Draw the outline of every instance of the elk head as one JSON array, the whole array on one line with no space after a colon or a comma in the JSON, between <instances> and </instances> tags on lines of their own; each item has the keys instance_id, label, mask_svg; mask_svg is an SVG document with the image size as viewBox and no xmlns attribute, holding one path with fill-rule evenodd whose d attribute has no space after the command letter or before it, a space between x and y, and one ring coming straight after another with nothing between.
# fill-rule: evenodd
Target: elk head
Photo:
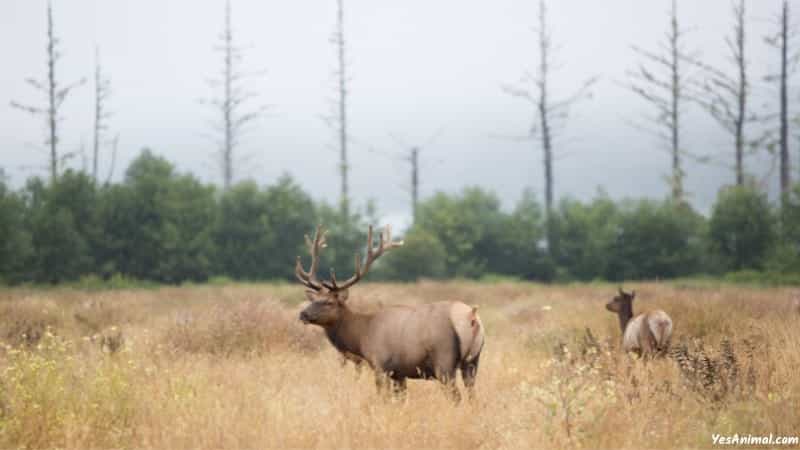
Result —
<instances>
[{"instance_id":1,"label":"elk head","mask_svg":"<svg viewBox=\"0 0 800 450\"><path fill-rule=\"evenodd\" d=\"M632 303L636 295L635 290L628 293L622 290L620 286L618 295L614 297L612 301L606 304L606 309L612 312L617 313L628 311L628 312L632 311Z\"/></svg>"},{"instance_id":2,"label":"elk head","mask_svg":"<svg viewBox=\"0 0 800 450\"><path fill-rule=\"evenodd\" d=\"M324 327L333 325L339 321L346 307L346 301L348 297L348 289L362 279L368 272L373 262L390 249L403 245L403 241L393 242L391 238L391 226L386 226L380 235L380 241L377 248L373 248L373 231L371 225L368 230L366 259L363 263L360 254L356 253L355 258L355 274L341 284L337 281L334 269L330 269L330 279L321 281L317 279L317 272L320 252L326 245L326 231L322 226L318 226L313 241L307 234L305 238L311 257L311 265L308 271L304 270L298 255L295 270L295 274L298 279L307 289L305 293L307 298L311 303L300 313L299 318L302 322L319 325Z\"/></svg>"}]
</instances>

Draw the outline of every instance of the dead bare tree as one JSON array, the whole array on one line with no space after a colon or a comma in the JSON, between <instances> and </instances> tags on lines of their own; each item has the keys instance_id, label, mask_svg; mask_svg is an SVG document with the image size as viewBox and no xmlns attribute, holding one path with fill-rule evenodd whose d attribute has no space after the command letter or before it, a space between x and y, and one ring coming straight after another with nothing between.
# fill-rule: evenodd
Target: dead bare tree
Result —
<instances>
[{"instance_id":1,"label":"dead bare tree","mask_svg":"<svg viewBox=\"0 0 800 450\"><path fill-rule=\"evenodd\" d=\"M38 91L44 93L47 99L46 106L42 107L36 107L12 101L11 106L36 116L44 116L46 120L47 134L45 144L49 149L49 169L51 182L56 182L59 172L59 166L73 154L60 155L58 145L60 140L58 124L61 120L60 109L68 95L74 88L83 84L85 79L63 86L58 83L56 75L56 65L63 55L59 50L60 40L55 36L53 19L52 2L48 1L47 8L47 43L46 47L47 71L47 77L45 82L32 78L26 78L26 82Z\"/></svg>"},{"instance_id":2,"label":"dead bare tree","mask_svg":"<svg viewBox=\"0 0 800 450\"><path fill-rule=\"evenodd\" d=\"M219 36L220 44L214 48L223 54L223 68L219 78L210 79L207 84L213 89L222 88L221 96L201 101L210 106L220 114L219 122L215 122L214 127L221 135L221 139L217 138L219 147L217 155L222 175L224 190L228 189L236 177L237 165L242 161L237 153L237 149L249 124L263 115L267 109L265 105L254 107L249 106L252 100L258 96L255 92L247 90L242 84L249 75L241 71L240 66L246 48L235 45L233 33L231 6L230 0L226 0L225 7L225 20L223 32Z\"/></svg>"},{"instance_id":3,"label":"dead bare tree","mask_svg":"<svg viewBox=\"0 0 800 450\"><path fill-rule=\"evenodd\" d=\"M705 79L699 83L700 91L697 101L733 138L735 159L734 170L737 185L743 185L745 181L744 160L747 146L751 152L756 150L765 142L767 135L763 134L755 138L748 138L747 126L764 122L765 118L751 111L749 103L751 92L748 76L748 62L746 54L746 25L745 0L739 0L732 4L734 23L732 35L726 37L725 41L729 51L729 60L734 70L721 70L699 60L693 62L705 72ZM735 72L734 76L728 73Z\"/></svg>"},{"instance_id":4,"label":"dead bare tree","mask_svg":"<svg viewBox=\"0 0 800 450\"><path fill-rule=\"evenodd\" d=\"M327 124L335 129L338 135L339 165L339 170L341 186L340 197L340 213L345 220L349 220L350 216L349 183L348 174L349 176L348 149L349 140L348 127L347 102L349 94L348 85L348 68L346 56L346 42L344 32L344 9L343 0L337 0L337 21L335 29L330 39L336 50L337 68L334 72L336 80L336 96L334 110L330 116L324 118Z\"/></svg>"},{"instance_id":5,"label":"dead bare tree","mask_svg":"<svg viewBox=\"0 0 800 450\"><path fill-rule=\"evenodd\" d=\"M400 184L401 189L402 189L410 194L412 217L412 224L416 223L418 217L417 213L420 195L419 193L420 183L420 178L422 166L420 159L420 155L423 149L434 143L443 133L445 127L440 127L422 143L411 144L408 140L402 138L396 134L392 133L388 136L402 149L398 152L387 152L375 149L374 147L369 147L370 152L378 154L396 162L409 165L410 171L410 184ZM442 158L434 161L438 163L443 162Z\"/></svg>"},{"instance_id":6,"label":"dead bare tree","mask_svg":"<svg viewBox=\"0 0 800 450\"><path fill-rule=\"evenodd\" d=\"M108 130L108 125L107 120L111 117L111 113L107 108L107 102L111 93L110 80L103 72L100 60L99 49L96 49L94 84L95 92L94 127L92 165L92 178L96 184L98 180L99 160L99 156L102 145L103 133Z\"/></svg>"},{"instance_id":7,"label":"dead bare tree","mask_svg":"<svg viewBox=\"0 0 800 450\"><path fill-rule=\"evenodd\" d=\"M555 242L553 217L554 193L554 178L553 165L555 156L553 143L558 130L564 126L571 107L577 102L590 96L590 90L597 78L589 78L570 96L556 100L552 99L550 93L550 78L556 66L553 54L555 50L551 33L547 24L547 10L545 0L539 0L539 24L536 30L538 39L539 53L538 70L534 73L526 72L523 77L519 86L503 86L504 91L512 96L524 99L532 103L536 110L538 124L534 123L531 127L530 134L532 138L538 138L543 151L543 162L544 170L546 222L548 247L552 252ZM528 88L527 84L533 84L534 89Z\"/></svg>"},{"instance_id":8,"label":"dead bare tree","mask_svg":"<svg viewBox=\"0 0 800 450\"><path fill-rule=\"evenodd\" d=\"M789 48L792 42L798 35L798 28L790 22L789 0L783 0L781 11L774 20L779 30L772 35L765 37L766 43L778 51L780 55L780 66L779 73L769 75L766 81L775 82L779 85L779 99L780 109L779 116L780 122L778 143L780 166L780 189L782 194L788 193L791 188L791 168L789 142L789 106L788 101L789 77L796 72L800 56L800 52L790 52Z\"/></svg>"},{"instance_id":9,"label":"dead bare tree","mask_svg":"<svg viewBox=\"0 0 800 450\"><path fill-rule=\"evenodd\" d=\"M691 90L691 77L687 72L696 57L684 44L687 31L679 26L676 0L672 0L669 15L670 24L666 36L666 42L659 43L660 52L653 52L634 45L633 50L642 60L636 69L628 72L629 80L626 87L650 104L655 111L655 115L647 115L644 123L632 123L635 127L655 136L667 146L671 161L671 171L668 179L671 190L671 198L677 202L684 202L686 194L684 187L685 172L682 162L683 156L698 157L687 152L682 143L682 115L686 103L697 97Z\"/></svg>"},{"instance_id":10,"label":"dead bare tree","mask_svg":"<svg viewBox=\"0 0 800 450\"><path fill-rule=\"evenodd\" d=\"M113 176L114 171L117 157L119 140L120 137L118 133L113 139L111 143L111 158L108 173L106 179L105 184L109 184Z\"/></svg>"}]
</instances>

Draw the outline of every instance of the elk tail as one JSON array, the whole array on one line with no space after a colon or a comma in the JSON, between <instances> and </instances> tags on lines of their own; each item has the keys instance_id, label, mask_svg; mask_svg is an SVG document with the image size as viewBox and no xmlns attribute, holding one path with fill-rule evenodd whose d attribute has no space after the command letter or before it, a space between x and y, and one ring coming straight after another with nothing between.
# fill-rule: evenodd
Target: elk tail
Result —
<instances>
[{"instance_id":1,"label":"elk tail","mask_svg":"<svg viewBox=\"0 0 800 450\"><path fill-rule=\"evenodd\" d=\"M477 311L478 306L469 306L462 303L458 302L453 304L450 313L451 322L457 338L460 358L461 363L474 361L479 356L483 346L484 338L484 329Z\"/></svg>"},{"instance_id":2,"label":"elk tail","mask_svg":"<svg viewBox=\"0 0 800 450\"><path fill-rule=\"evenodd\" d=\"M473 306L469 316L470 336L470 343L465 354L461 356L463 360L468 362L477 358L480 354L482 350L484 342L484 329L477 311L478 311L478 306Z\"/></svg>"},{"instance_id":3,"label":"elk tail","mask_svg":"<svg viewBox=\"0 0 800 450\"><path fill-rule=\"evenodd\" d=\"M657 320L654 327L653 332L656 342L659 347L663 346L669 338L670 331L669 329L671 325L670 321L662 318Z\"/></svg>"}]
</instances>

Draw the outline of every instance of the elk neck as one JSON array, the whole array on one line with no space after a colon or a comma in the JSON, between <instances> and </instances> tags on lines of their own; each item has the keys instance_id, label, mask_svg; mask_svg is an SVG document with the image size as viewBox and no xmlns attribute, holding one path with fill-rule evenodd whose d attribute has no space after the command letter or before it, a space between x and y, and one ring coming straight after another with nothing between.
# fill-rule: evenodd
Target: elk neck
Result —
<instances>
[{"instance_id":1,"label":"elk neck","mask_svg":"<svg viewBox=\"0 0 800 450\"><path fill-rule=\"evenodd\" d=\"M619 321L620 325L623 335L624 335L627 325L633 316L632 302L624 302L620 307L618 314Z\"/></svg>"},{"instance_id":2,"label":"elk neck","mask_svg":"<svg viewBox=\"0 0 800 450\"><path fill-rule=\"evenodd\" d=\"M325 332L329 340L334 347L341 352L348 352L363 357L361 346L362 337L365 336L373 315L367 314L356 313L345 307L339 320L335 323L325 328Z\"/></svg>"}]
</instances>

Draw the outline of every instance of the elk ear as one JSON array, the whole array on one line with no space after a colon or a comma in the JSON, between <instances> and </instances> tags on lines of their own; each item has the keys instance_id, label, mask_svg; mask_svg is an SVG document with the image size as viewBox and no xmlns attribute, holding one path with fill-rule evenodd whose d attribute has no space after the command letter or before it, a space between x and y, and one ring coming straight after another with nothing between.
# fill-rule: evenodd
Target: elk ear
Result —
<instances>
[{"instance_id":1,"label":"elk ear","mask_svg":"<svg viewBox=\"0 0 800 450\"><path fill-rule=\"evenodd\" d=\"M636 291L634 290L632 290L630 296L632 301L634 299L636 295Z\"/></svg>"}]
</instances>

